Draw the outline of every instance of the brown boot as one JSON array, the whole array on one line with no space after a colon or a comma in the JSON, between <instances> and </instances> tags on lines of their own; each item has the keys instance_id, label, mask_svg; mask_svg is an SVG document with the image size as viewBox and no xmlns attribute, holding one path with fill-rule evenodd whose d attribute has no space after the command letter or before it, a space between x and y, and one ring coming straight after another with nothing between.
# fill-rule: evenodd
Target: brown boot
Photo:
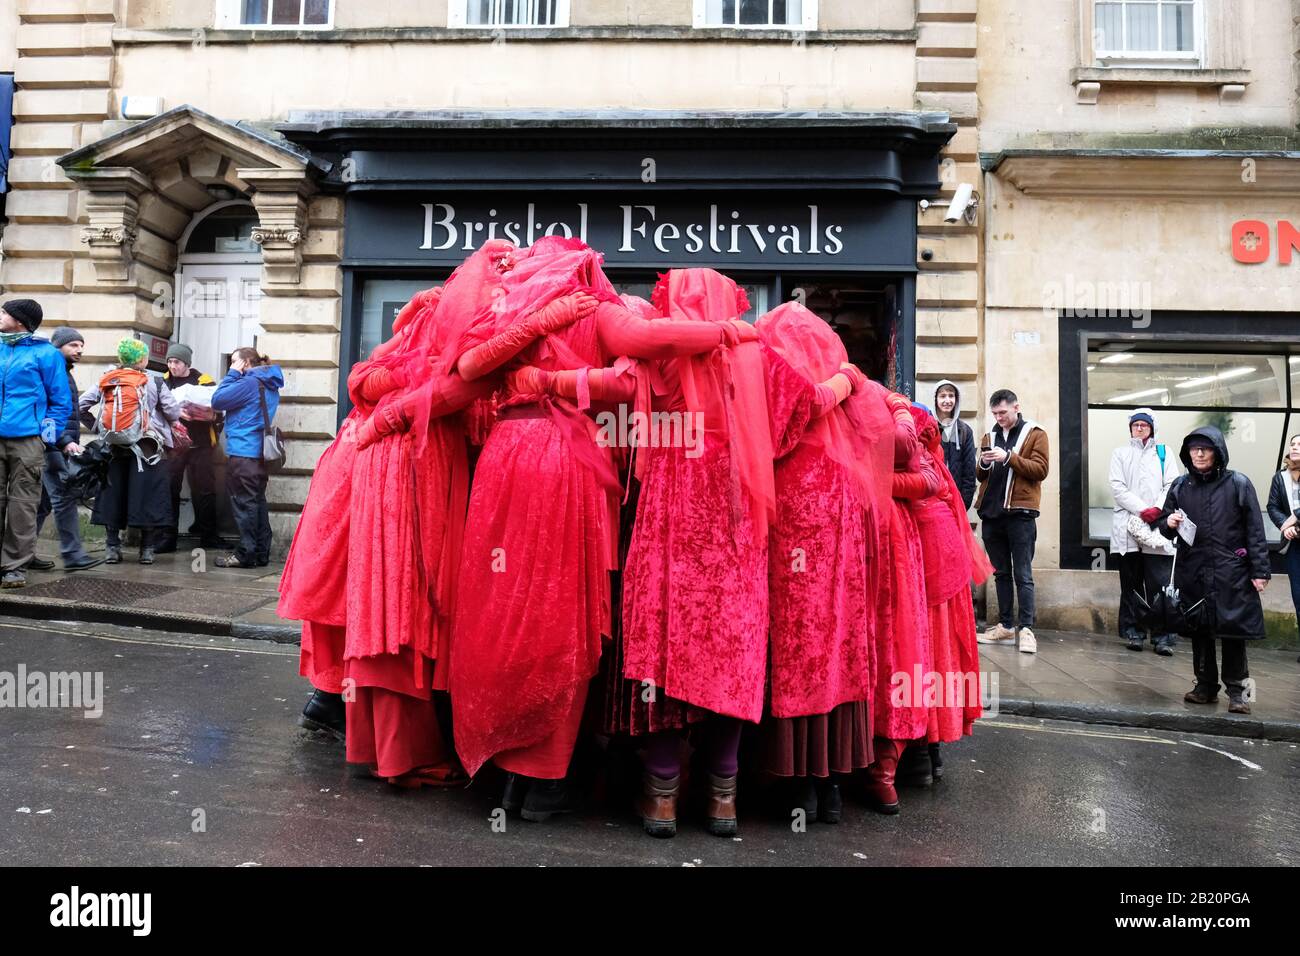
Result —
<instances>
[{"instance_id":1,"label":"brown boot","mask_svg":"<svg viewBox=\"0 0 1300 956\"><path fill-rule=\"evenodd\" d=\"M869 806L880 813L892 815L899 813L899 802L895 784L897 765L903 750L903 742L884 738L875 738L875 760L867 769L867 782L864 795Z\"/></svg>"},{"instance_id":2,"label":"brown boot","mask_svg":"<svg viewBox=\"0 0 1300 956\"><path fill-rule=\"evenodd\" d=\"M736 807L737 776L723 778L710 773L709 778L710 787L707 810L707 828L709 833L716 836L734 836L737 832Z\"/></svg>"},{"instance_id":3,"label":"brown boot","mask_svg":"<svg viewBox=\"0 0 1300 956\"><path fill-rule=\"evenodd\" d=\"M646 772L643 776L643 786L642 793L636 802L636 811L641 818L645 832L653 837L670 838L676 835L677 804L680 784L680 775L675 775L670 778L661 778Z\"/></svg>"}]
</instances>

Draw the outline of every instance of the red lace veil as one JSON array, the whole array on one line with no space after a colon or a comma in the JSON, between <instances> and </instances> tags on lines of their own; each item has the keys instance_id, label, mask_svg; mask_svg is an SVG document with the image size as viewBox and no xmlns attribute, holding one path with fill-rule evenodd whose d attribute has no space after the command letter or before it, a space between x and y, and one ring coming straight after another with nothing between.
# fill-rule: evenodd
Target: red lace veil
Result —
<instances>
[{"instance_id":1,"label":"red lace veil","mask_svg":"<svg viewBox=\"0 0 1300 956\"><path fill-rule=\"evenodd\" d=\"M922 406L913 404L911 408L912 417L916 427L919 443L931 460L940 482L946 484L948 492L946 502L953 514L954 520L966 550L970 557L970 579L976 584L983 583L993 573L993 568L982 546L974 536L960 492L946 465L942 448L940 427L932 414Z\"/></svg>"},{"instance_id":2,"label":"red lace veil","mask_svg":"<svg viewBox=\"0 0 1300 956\"><path fill-rule=\"evenodd\" d=\"M864 503L876 513L884 513L892 493L893 455L893 419L884 401L886 390L879 384L868 381L865 387L853 394L830 413L811 423L803 440L824 449L828 456L852 475ZM767 313L755 323L762 341L813 383L819 383L831 378L849 358L842 340L827 322L800 303L788 302Z\"/></svg>"},{"instance_id":3,"label":"red lace veil","mask_svg":"<svg viewBox=\"0 0 1300 956\"><path fill-rule=\"evenodd\" d=\"M772 441L763 353L757 343L749 343L678 361L680 383L688 410L703 417L706 434L713 434L728 442L731 453L733 514L741 505L743 492L759 533L763 535L775 515L775 500ZM675 269L661 276L652 293L651 304L665 319L724 323L742 316L749 308L748 296L734 281L710 268Z\"/></svg>"}]
</instances>

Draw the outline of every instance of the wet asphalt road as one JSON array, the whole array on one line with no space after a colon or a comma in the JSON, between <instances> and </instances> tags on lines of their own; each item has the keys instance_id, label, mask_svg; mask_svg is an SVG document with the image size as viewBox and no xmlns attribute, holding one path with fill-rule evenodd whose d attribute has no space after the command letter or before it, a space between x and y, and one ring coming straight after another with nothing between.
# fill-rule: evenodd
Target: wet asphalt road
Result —
<instances>
[{"instance_id":1,"label":"wet asphalt road","mask_svg":"<svg viewBox=\"0 0 1300 956\"><path fill-rule=\"evenodd\" d=\"M104 711L97 720L70 709L0 709L0 861L12 865L835 865L1300 865L1300 752L1298 745L1001 717L979 723L973 738L945 749L948 775L932 790L903 790L903 813L890 819L848 802L843 823L792 832L791 821L743 801L739 839L717 839L685 820L675 841L644 837L636 820L617 806L596 805L580 816L535 825L510 817L503 832L494 832L490 815L496 803L493 789L401 792L347 770L340 745L299 730L294 722L309 689L298 675L296 646L56 622L42 626L0 617L0 672L103 671Z\"/></svg>"}]
</instances>

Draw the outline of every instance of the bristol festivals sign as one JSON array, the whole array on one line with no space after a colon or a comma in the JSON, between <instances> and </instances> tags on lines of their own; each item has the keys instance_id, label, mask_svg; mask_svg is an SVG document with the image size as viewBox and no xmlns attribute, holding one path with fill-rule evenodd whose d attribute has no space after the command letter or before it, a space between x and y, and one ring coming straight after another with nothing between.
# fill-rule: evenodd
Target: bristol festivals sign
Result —
<instances>
[{"instance_id":1,"label":"bristol festivals sign","mask_svg":"<svg viewBox=\"0 0 1300 956\"><path fill-rule=\"evenodd\" d=\"M915 210L910 201L844 197L783 196L779 199L742 197L737 201L717 201L699 194L631 198L598 193L562 198L472 194L418 197L371 193L348 197L346 252L349 261L382 260L406 263L455 264L488 239L501 238L524 247L545 236L577 237L604 253L606 265L658 267L691 265L763 267L777 269L858 269L913 268L915 259Z\"/></svg>"}]
</instances>

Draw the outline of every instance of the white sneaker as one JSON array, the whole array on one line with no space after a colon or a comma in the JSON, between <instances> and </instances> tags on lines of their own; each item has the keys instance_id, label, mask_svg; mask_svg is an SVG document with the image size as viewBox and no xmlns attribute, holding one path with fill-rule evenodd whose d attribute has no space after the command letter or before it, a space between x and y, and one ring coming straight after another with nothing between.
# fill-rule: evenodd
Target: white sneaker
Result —
<instances>
[{"instance_id":1,"label":"white sneaker","mask_svg":"<svg viewBox=\"0 0 1300 956\"><path fill-rule=\"evenodd\" d=\"M977 636L977 643L981 644L1000 645L1014 644L1016 640L1016 635L1015 631L998 623Z\"/></svg>"},{"instance_id":2,"label":"white sneaker","mask_svg":"<svg viewBox=\"0 0 1300 956\"><path fill-rule=\"evenodd\" d=\"M1032 654L1037 654L1037 647L1036 638L1032 630L1027 627L1019 629L1018 649L1021 653Z\"/></svg>"}]
</instances>

